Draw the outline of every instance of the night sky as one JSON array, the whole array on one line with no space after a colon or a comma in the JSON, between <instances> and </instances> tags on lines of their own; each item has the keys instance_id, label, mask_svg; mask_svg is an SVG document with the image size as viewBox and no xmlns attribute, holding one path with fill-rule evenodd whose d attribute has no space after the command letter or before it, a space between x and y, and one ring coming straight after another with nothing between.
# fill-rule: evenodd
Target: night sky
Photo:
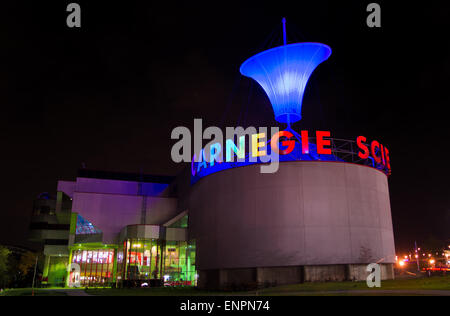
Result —
<instances>
[{"instance_id":1,"label":"night sky","mask_svg":"<svg viewBox=\"0 0 450 316\"><path fill-rule=\"evenodd\" d=\"M330 130L333 137L354 139L361 134L389 146L392 170L389 181L396 249L409 248L431 235L444 240L450 238L450 180L449 153L450 129L448 119L450 79L450 9L448 4L424 2L419 6L410 2L395 4L390 1L377 1L381 6L381 28L368 28L366 22L368 1L314 1L271 2L189 1L137 2L81 1L81 29L71 29L66 26L66 5L72 1L21 1L15 4L2 4L0 32L0 88L2 151L2 208L0 214L0 244L26 245L26 233L34 199L41 192L55 193L58 179L73 180L83 163L90 169L168 175L176 175L185 165L172 163L170 152L173 142L169 135L175 126L193 126L193 118L203 118L205 126L277 126L270 103L261 88L238 72L240 64L255 53L282 44L281 19L286 16L288 42L308 41L325 43L332 48L332 56L317 68L309 81L303 102L303 118L293 129Z\"/></svg>"}]
</instances>

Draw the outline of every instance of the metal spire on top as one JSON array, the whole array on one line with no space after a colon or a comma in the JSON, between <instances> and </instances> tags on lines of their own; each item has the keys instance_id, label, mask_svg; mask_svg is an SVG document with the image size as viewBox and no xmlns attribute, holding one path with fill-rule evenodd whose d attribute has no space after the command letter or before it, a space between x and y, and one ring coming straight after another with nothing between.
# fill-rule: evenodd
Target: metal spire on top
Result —
<instances>
[{"instance_id":1,"label":"metal spire on top","mask_svg":"<svg viewBox=\"0 0 450 316\"><path fill-rule=\"evenodd\" d=\"M284 45L287 45L286 29L286 19L284 16L282 20L283 28L283 41Z\"/></svg>"}]
</instances>

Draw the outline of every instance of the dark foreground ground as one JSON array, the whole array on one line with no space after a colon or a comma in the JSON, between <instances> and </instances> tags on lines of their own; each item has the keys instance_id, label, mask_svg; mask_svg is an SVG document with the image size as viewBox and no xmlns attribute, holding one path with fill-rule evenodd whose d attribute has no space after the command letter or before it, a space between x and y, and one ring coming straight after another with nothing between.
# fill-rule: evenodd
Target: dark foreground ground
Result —
<instances>
[{"instance_id":1,"label":"dark foreground ground","mask_svg":"<svg viewBox=\"0 0 450 316\"><path fill-rule=\"evenodd\" d=\"M337 282L315 283L308 283L280 286L255 291L235 292L215 292L199 290L193 287L163 288L112 289L108 288L82 289L65 289L61 288L49 289L35 289L35 295L39 296L122 296L231 296L235 295L242 296L298 296L302 295L337 296L347 296L376 295L389 296L394 295L421 296L425 295L438 296L450 296L450 276L433 276L435 277L408 278L385 281L382 281L380 288L368 288L365 282ZM27 296L31 295L31 288L13 289L7 290L0 294L2 296Z\"/></svg>"}]
</instances>

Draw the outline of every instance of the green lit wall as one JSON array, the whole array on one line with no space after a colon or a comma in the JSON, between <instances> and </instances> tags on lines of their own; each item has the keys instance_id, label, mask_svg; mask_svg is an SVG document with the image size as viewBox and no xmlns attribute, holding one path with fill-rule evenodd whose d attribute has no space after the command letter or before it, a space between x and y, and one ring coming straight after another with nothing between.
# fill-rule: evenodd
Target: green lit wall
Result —
<instances>
[{"instance_id":1,"label":"green lit wall","mask_svg":"<svg viewBox=\"0 0 450 316\"><path fill-rule=\"evenodd\" d=\"M47 282L49 286L64 286L66 279L66 269L68 262L68 257L58 256L49 256L48 261L47 274L46 276L48 281Z\"/></svg>"}]
</instances>

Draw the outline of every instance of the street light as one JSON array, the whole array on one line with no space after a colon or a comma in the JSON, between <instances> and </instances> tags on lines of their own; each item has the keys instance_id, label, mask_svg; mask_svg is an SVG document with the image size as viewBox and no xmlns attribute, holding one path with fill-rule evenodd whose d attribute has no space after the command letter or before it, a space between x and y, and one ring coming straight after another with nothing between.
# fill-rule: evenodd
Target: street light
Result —
<instances>
[{"instance_id":1,"label":"street light","mask_svg":"<svg viewBox=\"0 0 450 316\"><path fill-rule=\"evenodd\" d=\"M32 284L32 296L34 296L34 289L35 279L37 267L38 259L38 255L36 255L36 260L34 270L34 272Z\"/></svg>"}]
</instances>

